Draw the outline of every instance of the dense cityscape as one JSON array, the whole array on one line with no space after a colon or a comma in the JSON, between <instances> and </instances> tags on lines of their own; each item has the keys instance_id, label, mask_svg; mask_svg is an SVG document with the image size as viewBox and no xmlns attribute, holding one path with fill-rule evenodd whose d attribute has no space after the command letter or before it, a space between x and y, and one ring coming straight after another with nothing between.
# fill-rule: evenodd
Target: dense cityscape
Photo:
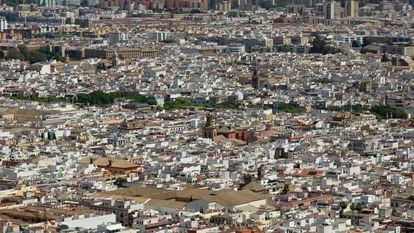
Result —
<instances>
[{"instance_id":1,"label":"dense cityscape","mask_svg":"<svg viewBox=\"0 0 414 233\"><path fill-rule=\"evenodd\" d=\"M414 233L414 0L0 0L0 233L90 232L95 233L305 233Z\"/></svg>"}]
</instances>

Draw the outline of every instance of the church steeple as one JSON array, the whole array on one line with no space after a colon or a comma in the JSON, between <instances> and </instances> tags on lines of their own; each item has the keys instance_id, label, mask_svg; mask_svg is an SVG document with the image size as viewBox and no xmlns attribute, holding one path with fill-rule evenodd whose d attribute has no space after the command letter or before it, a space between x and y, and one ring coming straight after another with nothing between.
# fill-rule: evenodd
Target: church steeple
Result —
<instances>
[{"instance_id":1,"label":"church steeple","mask_svg":"<svg viewBox=\"0 0 414 233\"><path fill-rule=\"evenodd\" d=\"M116 67L117 66L119 65L119 57L117 52L116 49L112 57L112 66Z\"/></svg>"},{"instance_id":2,"label":"church steeple","mask_svg":"<svg viewBox=\"0 0 414 233\"><path fill-rule=\"evenodd\" d=\"M208 113L206 117L206 123L205 127L211 127L212 125L212 118L211 113Z\"/></svg>"},{"instance_id":3,"label":"church steeple","mask_svg":"<svg viewBox=\"0 0 414 233\"><path fill-rule=\"evenodd\" d=\"M253 73L252 77L251 84L254 89L258 89L260 86L260 80L258 72L257 61L255 61L252 67Z\"/></svg>"},{"instance_id":4,"label":"church steeple","mask_svg":"<svg viewBox=\"0 0 414 233\"><path fill-rule=\"evenodd\" d=\"M203 138L208 138L212 139L217 136L217 129L215 127L211 113L207 113L206 118L206 123L202 130L202 134Z\"/></svg>"}]
</instances>

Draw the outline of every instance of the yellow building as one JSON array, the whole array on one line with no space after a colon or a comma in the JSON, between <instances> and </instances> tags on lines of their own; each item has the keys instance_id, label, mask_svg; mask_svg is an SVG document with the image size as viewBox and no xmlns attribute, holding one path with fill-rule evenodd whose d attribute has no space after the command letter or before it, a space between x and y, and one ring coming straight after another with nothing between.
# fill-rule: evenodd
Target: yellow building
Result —
<instances>
[{"instance_id":1,"label":"yellow building","mask_svg":"<svg viewBox=\"0 0 414 233\"><path fill-rule=\"evenodd\" d=\"M84 52L84 57L87 58L95 58L110 59L116 55L117 54L119 58L127 59L136 58L155 57L159 56L159 50L153 49L131 48L118 48L116 49L85 49Z\"/></svg>"}]
</instances>

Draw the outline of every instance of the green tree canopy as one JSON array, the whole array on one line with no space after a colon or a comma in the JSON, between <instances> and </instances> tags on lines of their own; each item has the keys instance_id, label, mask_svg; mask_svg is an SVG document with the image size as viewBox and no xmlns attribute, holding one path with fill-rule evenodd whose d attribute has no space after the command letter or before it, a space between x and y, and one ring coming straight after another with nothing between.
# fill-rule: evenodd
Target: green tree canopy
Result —
<instances>
[{"instance_id":1,"label":"green tree canopy","mask_svg":"<svg viewBox=\"0 0 414 233\"><path fill-rule=\"evenodd\" d=\"M23 54L17 49L13 48L14 49L9 50L6 57L7 60L17 59L23 61L25 60L25 58Z\"/></svg>"},{"instance_id":2,"label":"green tree canopy","mask_svg":"<svg viewBox=\"0 0 414 233\"><path fill-rule=\"evenodd\" d=\"M305 110L306 109L296 104L292 103L282 103L276 107L276 110L279 111L295 114L304 112Z\"/></svg>"},{"instance_id":3,"label":"green tree canopy","mask_svg":"<svg viewBox=\"0 0 414 233\"><path fill-rule=\"evenodd\" d=\"M360 48L362 45L359 41L355 40L353 40L352 43L352 47L356 48Z\"/></svg>"},{"instance_id":4,"label":"green tree canopy","mask_svg":"<svg viewBox=\"0 0 414 233\"><path fill-rule=\"evenodd\" d=\"M408 114L407 113L404 109L391 106L387 105L379 105L371 108L371 112L378 115L379 116L384 119L391 118L403 119L407 119L408 118Z\"/></svg>"},{"instance_id":5,"label":"green tree canopy","mask_svg":"<svg viewBox=\"0 0 414 233\"><path fill-rule=\"evenodd\" d=\"M313 53L328 54L334 54L338 52L339 52L339 50L333 47L328 45L324 39L319 35L317 35L312 42L312 46L309 51L309 53Z\"/></svg>"},{"instance_id":6,"label":"green tree canopy","mask_svg":"<svg viewBox=\"0 0 414 233\"><path fill-rule=\"evenodd\" d=\"M59 61L64 62L66 61L66 59L56 52L55 53L50 51L49 47L45 46L32 50L28 50L27 46L22 44L17 46L17 49L11 49L6 57L6 59L18 59L22 61L29 61L30 63L43 62L51 59L55 59Z\"/></svg>"},{"instance_id":7,"label":"green tree canopy","mask_svg":"<svg viewBox=\"0 0 414 233\"><path fill-rule=\"evenodd\" d=\"M118 177L114 182L114 185L117 185L119 187L123 187L123 186L127 181L126 179L122 177Z\"/></svg>"},{"instance_id":8,"label":"green tree canopy","mask_svg":"<svg viewBox=\"0 0 414 233\"><path fill-rule=\"evenodd\" d=\"M35 50L33 51L28 52L26 59L27 60L31 63L42 62L49 60L46 54L42 53L38 50Z\"/></svg>"},{"instance_id":9,"label":"green tree canopy","mask_svg":"<svg viewBox=\"0 0 414 233\"><path fill-rule=\"evenodd\" d=\"M17 46L18 49L22 55L26 58L29 52L27 46L21 44Z\"/></svg>"}]
</instances>

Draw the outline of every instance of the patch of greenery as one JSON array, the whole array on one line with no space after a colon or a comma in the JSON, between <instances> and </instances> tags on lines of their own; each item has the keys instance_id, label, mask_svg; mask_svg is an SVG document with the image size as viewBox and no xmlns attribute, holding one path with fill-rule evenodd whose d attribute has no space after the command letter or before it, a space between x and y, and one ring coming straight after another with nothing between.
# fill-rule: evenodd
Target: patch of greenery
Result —
<instances>
[{"instance_id":1,"label":"patch of greenery","mask_svg":"<svg viewBox=\"0 0 414 233\"><path fill-rule=\"evenodd\" d=\"M309 53L329 54L335 54L339 52L340 51L336 48L332 46L329 46L326 42L321 36L317 35L312 42L312 46L309 51Z\"/></svg>"},{"instance_id":2,"label":"patch of greenery","mask_svg":"<svg viewBox=\"0 0 414 233\"><path fill-rule=\"evenodd\" d=\"M283 104L279 104L276 108L277 111L280 111L295 114L301 113L305 112L305 108L302 107L296 104L290 103L281 103Z\"/></svg>"},{"instance_id":3,"label":"patch of greenery","mask_svg":"<svg viewBox=\"0 0 414 233\"><path fill-rule=\"evenodd\" d=\"M239 104L234 102L224 101L226 102L222 102L218 103L214 106L215 108L224 109L235 109L239 108Z\"/></svg>"},{"instance_id":4,"label":"patch of greenery","mask_svg":"<svg viewBox=\"0 0 414 233\"><path fill-rule=\"evenodd\" d=\"M137 103L145 103L151 105L155 105L156 101L154 97L149 97L141 95L137 92L111 92L107 93L100 91L94 91L94 92L82 94L79 94L75 96L58 97L54 96L42 97L38 97L30 95L31 96L18 96L12 97L17 99L35 101L46 103L67 102L71 102L86 105L104 106L111 105L115 102L116 99L121 98L131 100Z\"/></svg>"},{"instance_id":5,"label":"patch of greenery","mask_svg":"<svg viewBox=\"0 0 414 233\"><path fill-rule=\"evenodd\" d=\"M13 48L14 49L10 49L7 53L7 54L5 58L7 60L14 60L14 59L23 61L24 59L25 61L25 58L23 54L17 49Z\"/></svg>"},{"instance_id":6,"label":"patch of greenery","mask_svg":"<svg viewBox=\"0 0 414 233\"><path fill-rule=\"evenodd\" d=\"M194 103L190 100L186 98L180 97L173 100L167 101L164 104L164 109L168 110L181 109L194 107L197 108L208 108L229 109L235 109L239 108L240 104L239 103L226 101L215 104L213 103Z\"/></svg>"},{"instance_id":7,"label":"patch of greenery","mask_svg":"<svg viewBox=\"0 0 414 233\"><path fill-rule=\"evenodd\" d=\"M389 118L401 119L405 119L409 118L407 113L404 109L391 106L387 105L380 105L374 106L371 108L369 108L360 104L355 104L357 105L352 105L352 107L348 105L344 106L329 106L325 109L330 111L347 112L358 113L369 112L377 117L378 120Z\"/></svg>"},{"instance_id":8,"label":"patch of greenery","mask_svg":"<svg viewBox=\"0 0 414 233\"><path fill-rule=\"evenodd\" d=\"M145 103L151 105L156 105L156 101L154 97L150 96L145 96L141 95L137 92L112 92L106 93L102 91L96 91L89 93L85 93L79 94L75 96L59 97L54 96L44 97L38 97L31 95L25 95L12 97L17 99L35 101L46 103L67 102L71 102L86 105L105 106L112 105L116 99L122 98L134 101L136 103ZM180 97L174 100L168 101L164 104L164 109L168 110L188 108L190 107L207 108L230 109L235 109L239 108L240 104L238 103L226 101L215 104L211 103L205 103L201 104L193 103L188 99Z\"/></svg>"},{"instance_id":9,"label":"patch of greenery","mask_svg":"<svg viewBox=\"0 0 414 233\"><path fill-rule=\"evenodd\" d=\"M40 97L35 96L31 95L21 95L17 96L13 96L12 98L13 98L21 100L33 101L45 103L49 103L66 102L70 102L69 99L57 97L56 96Z\"/></svg>"},{"instance_id":10,"label":"patch of greenery","mask_svg":"<svg viewBox=\"0 0 414 233\"><path fill-rule=\"evenodd\" d=\"M404 109L391 106L387 105L379 105L371 108L371 112L378 115L384 119L389 118L403 119L407 119L408 118L408 114L407 113Z\"/></svg>"},{"instance_id":11,"label":"patch of greenery","mask_svg":"<svg viewBox=\"0 0 414 233\"><path fill-rule=\"evenodd\" d=\"M12 49L7 52L7 56L4 58L7 60L17 59L23 61L27 61L31 63L32 64L38 62L43 62L48 60L55 59L59 61L65 62L65 58L61 56L57 53L52 53L49 49L48 47L41 47L37 49L32 50L28 50L28 48L24 45L18 45L17 49L15 48Z\"/></svg>"},{"instance_id":12,"label":"patch of greenery","mask_svg":"<svg viewBox=\"0 0 414 233\"><path fill-rule=\"evenodd\" d=\"M118 188L123 187L124 187L124 185L127 181L125 178L119 177L114 181L114 186L115 184Z\"/></svg>"},{"instance_id":13,"label":"patch of greenery","mask_svg":"<svg viewBox=\"0 0 414 233\"><path fill-rule=\"evenodd\" d=\"M256 109L262 108L262 104L254 103L250 103L246 106L249 108L258 108Z\"/></svg>"},{"instance_id":14,"label":"patch of greenery","mask_svg":"<svg viewBox=\"0 0 414 233\"><path fill-rule=\"evenodd\" d=\"M121 98L132 100L137 103L146 103L150 105L155 105L156 103L154 97L149 97L141 95L137 92L111 92L107 93L100 91L95 91L90 93L84 94L78 94L75 99L76 104L77 103L84 104L101 106L112 105L116 99Z\"/></svg>"}]
</instances>

